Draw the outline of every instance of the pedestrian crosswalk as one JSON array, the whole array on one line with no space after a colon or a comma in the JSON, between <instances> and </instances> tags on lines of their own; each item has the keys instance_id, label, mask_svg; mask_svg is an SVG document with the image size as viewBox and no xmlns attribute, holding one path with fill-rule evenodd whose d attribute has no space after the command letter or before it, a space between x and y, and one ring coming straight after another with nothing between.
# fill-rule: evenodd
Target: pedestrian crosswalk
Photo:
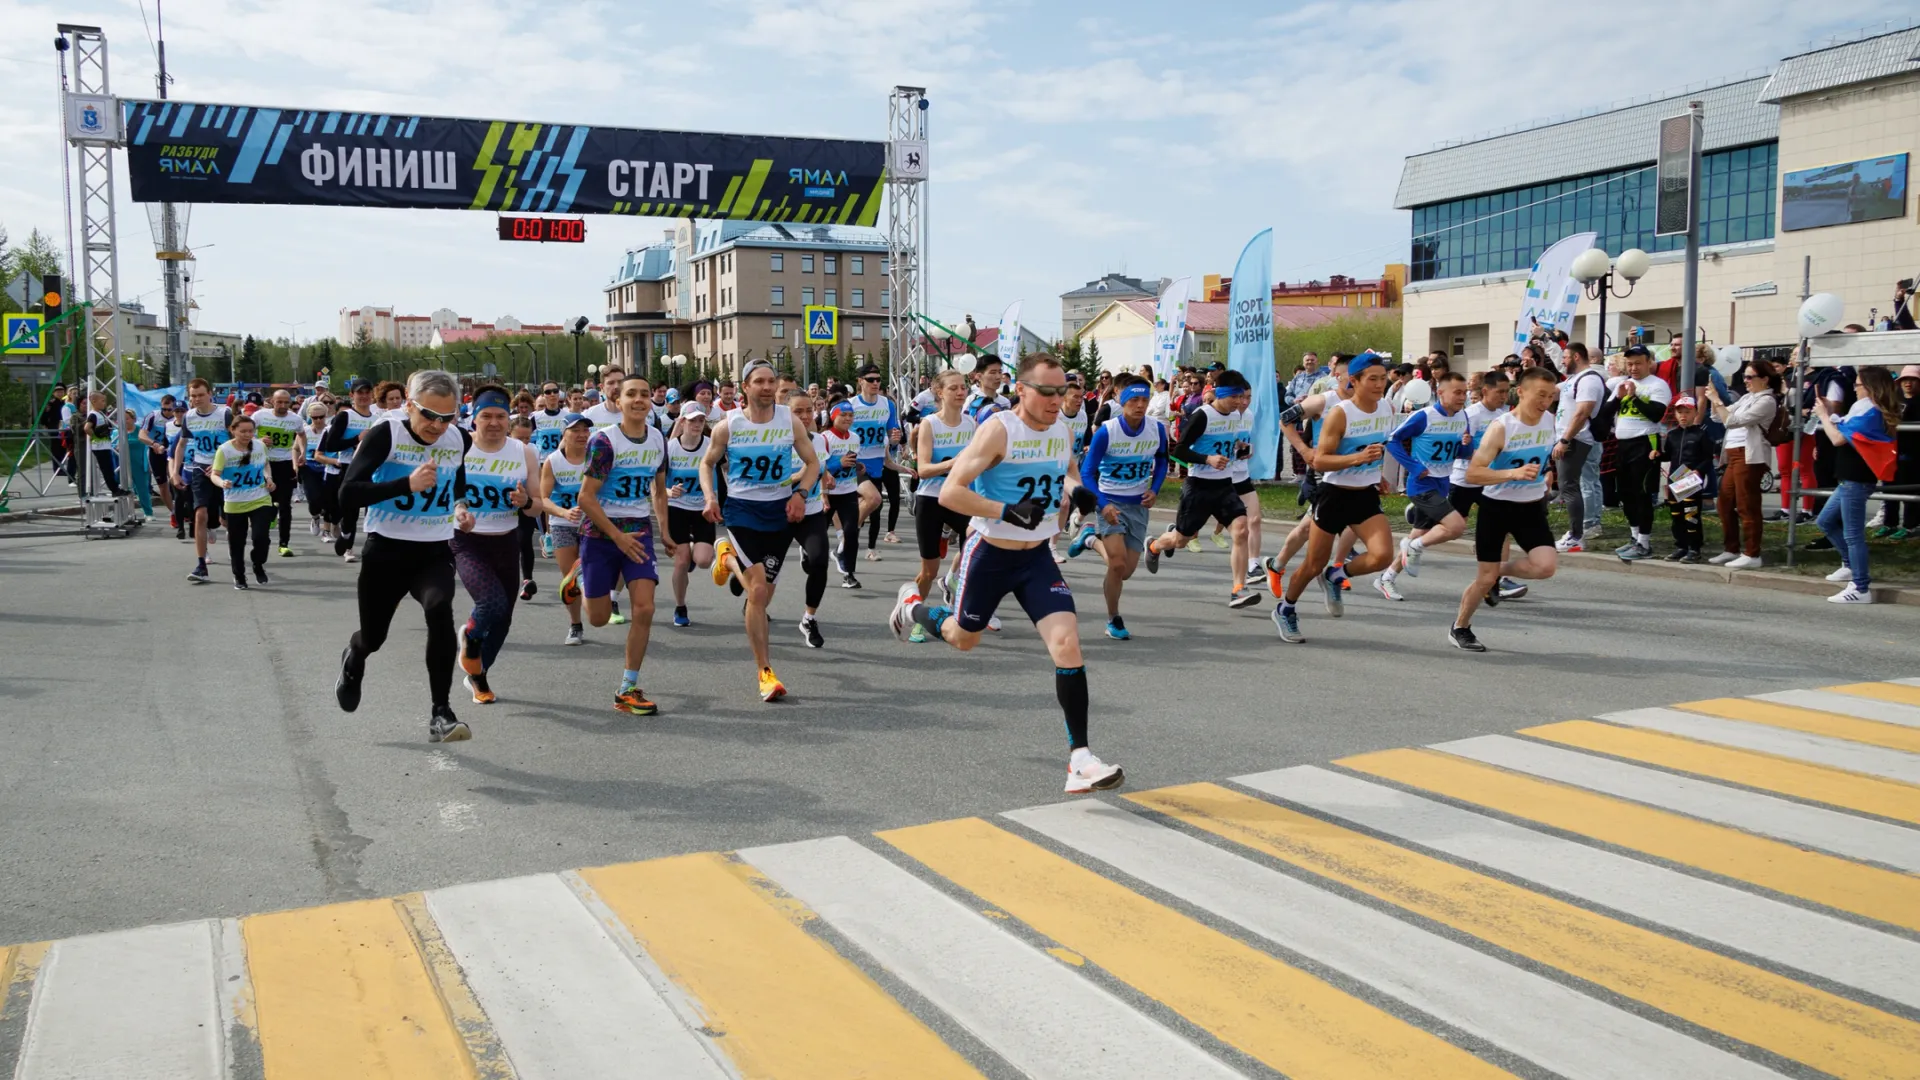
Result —
<instances>
[{"instance_id":1,"label":"pedestrian crosswalk","mask_svg":"<svg viewBox=\"0 0 1920 1080\"><path fill-rule=\"evenodd\" d=\"M462 885L390 898L0 947L0 1074L17 1080L272 1078L887 1078L1562 1077L1572 1080L1830 1075L1845 1078L1920 1077L1920 678L1688 702L1234 777L882 831Z\"/></svg>"}]
</instances>

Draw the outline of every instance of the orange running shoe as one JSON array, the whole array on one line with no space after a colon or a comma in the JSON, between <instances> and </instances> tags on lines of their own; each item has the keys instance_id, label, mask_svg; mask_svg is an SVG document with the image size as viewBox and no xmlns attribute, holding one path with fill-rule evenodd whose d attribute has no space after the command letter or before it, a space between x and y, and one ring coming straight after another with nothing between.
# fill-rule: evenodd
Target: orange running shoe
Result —
<instances>
[{"instance_id":1,"label":"orange running shoe","mask_svg":"<svg viewBox=\"0 0 1920 1080\"><path fill-rule=\"evenodd\" d=\"M1284 567L1276 567L1273 556L1269 558L1264 562L1268 586L1272 594L1276 599L1283 598L1284 592Z\"/></svg>"},{"instance_id":2,"label":"orange running shoe","mask_svg":"<svg viewBox=\"0 0 1920 1080\"><path fill-rule=\"evenodd\" d=\"M636 685L629 685L622 688L616 696L614 706L616 710L633 715L646 716L657 715L657 706L645 696L644 691Z\"/></svg>"},{"instance_id":3,"label":"orange running shoe","mask_svg":"<svg viewBox=\"0 0 1920 1080\"><path fill-rule=\"evenodd\" d=\"M471 676L484 675L485 669L481 657L480 645L473 636L475 625L471 618L461 629L461 647L459 661L462 670Z\"/></svg>"},{"instance_id":4,"label":"orange running shoe","mask_svg":"<svg viewBox=\"0 0 1920 1080\"><path fill-rule=\"evenodd\" d=\"M582 596L582 592L579 582L582 564L577 561L572 568L568 570L561 580L559 588L560 598L563 604L571 604L579 602Z\"/></svg>"},{"instance_id":5,"label":"orange running shoe","mask_svg":"<svg viewBox=\"0 0 1920 1080\"><path fill-rule=\"evenodd\" d=\"M759 674L758 684L760 695L764 702L774 702L786 696L787 690L770 667L762 669Z\"/></svg>"}]
</instances>

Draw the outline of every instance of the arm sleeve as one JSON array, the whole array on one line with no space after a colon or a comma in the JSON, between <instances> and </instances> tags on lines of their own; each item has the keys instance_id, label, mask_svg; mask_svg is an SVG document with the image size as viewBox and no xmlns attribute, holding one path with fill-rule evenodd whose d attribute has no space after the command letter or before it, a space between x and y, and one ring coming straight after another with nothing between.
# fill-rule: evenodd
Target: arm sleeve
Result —
<instances>
[{"instance_id":1,"label":"arm sleeve","mask_svg":"<svg viewBox=\"0 0 1920 1080\"><path fill-rule=\"evenodd\" d=\"M1080 481L1087 489L1098 492L1098 468L1108 446L1108 429L1104 426L1099 426L1095 431L1082 457L1080 468Z\"/></svg>"},{"instance_id":2,"label":"arm sleeve","mask_svg":"<svg viewBox=\"0 0 1920 1080\"><path fill-rule=\"evenodd\" d=\"M339 495L342 511L353 511L406 494L410 489L410 478L404 475L383 483L377 483L372 479L379 466L384 463L391 449L394 426L381 423L369 429L361 436L355 452L342 477Z\"/></svg>"},{"instance_id":3,"label":"arm sleeve","mask_svg":"<svg viewBox=\"0 0 1920 1080\"><path fill-rule=\"evenodd\" d=\"M1193 452L1192 447L1205 432L1207 420L1205 414L1197 410L1183 419L1179 442L1171 448L1170 453L1173 458L1186 464L1205 466L1207 457Z\"/></svg>"},{"instance_id":4,"label":"arm sleeve","mask_svg":"<svg viewBox=\"0 0 1920 1080\"><path fill-rule=\"evenodd\" d=\"M330 455L341 447L341 440L344 434L346 423L346 410L342 410L331 418L328 423L320 442L320 452ZM390 447L390 438L387 443Z\"/></svg>"},{"instance_id":5,"label":"arm sleeve","mask_svg":"<svg viewBox=\"0 0 1920 1080\"><path fill-rule=\"evenodd\" d=\"M1656 423L1661 422L1664 418L1668 410L1668 404L1652 398L1645 398L1641 407L1642 412L1646 419Z\"/></svg>"},{"instance_id":6,"label":"arm sleeve","mask_svg":"<svg viewBox=\"0 0 1920 1080\"><path fill-rule=\"evenodd\" d=\"M1387 445L1387 453L1410 474L1417 476L1425 472L1425 466L1416 460L1411 449L1411 441L1425 431L1427 424L1427 413L1424 408L1410 416L1391 433Z\"/></svg>"},{"instance_id":7,"label":"arm sleeve","mask_svg":"<svg viewBox=\"0 0 1920 1080\"><path fill-rule=\"evenodd\" d=\"M1155 458L1155 469L1152 480L1151 489L1156 495L1160 490L1166 478L1169 468L1169 442L1167 429L1163 423L1160 429L1160 446Z\"/></svg>"}]
</instances>

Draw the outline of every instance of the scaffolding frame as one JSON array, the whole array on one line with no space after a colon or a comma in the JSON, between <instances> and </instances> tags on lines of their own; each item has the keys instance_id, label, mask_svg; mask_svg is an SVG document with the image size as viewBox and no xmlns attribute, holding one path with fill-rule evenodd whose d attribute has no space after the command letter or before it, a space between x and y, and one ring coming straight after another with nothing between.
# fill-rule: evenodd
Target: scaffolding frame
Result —
<instances>
[{"instance_id":1,"label":"scaffolding frame","mask_svg":"<svg viewBox=\"0 0 1920 1080\"><path fill-rule=\"evenodd\" d=\"M926 351L915 318L926 310L927 182L920 178L903 178L893 159L896 146L903 141L926 141L928 137L928 110L924 87L895 86L889 97L887 184L888 200L888 273L890 305L888 311L890 384L897 400L903 409L917 393L917 377L926 369Z\"/></svg>"}]
</instances>

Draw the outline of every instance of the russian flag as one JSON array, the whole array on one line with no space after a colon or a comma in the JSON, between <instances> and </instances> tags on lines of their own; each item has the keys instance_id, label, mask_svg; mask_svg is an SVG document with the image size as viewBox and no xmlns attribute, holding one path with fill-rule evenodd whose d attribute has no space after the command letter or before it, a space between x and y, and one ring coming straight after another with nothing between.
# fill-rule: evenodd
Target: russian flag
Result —
<instances>
[{"instance_id":1,"label":"russian flag","mask_svg":"<svg viewBox=\"0 0 1920 1080\"><path fill-rule=\"evenodd\" d=\"M1856 415L1843 418L1836 424L1873 474L1883 483L1891 482L1895 478L1897 455L1896 446L1889 434L1881 411L1877 408L1869 408Z\"/></svg>"}]
</instances>

